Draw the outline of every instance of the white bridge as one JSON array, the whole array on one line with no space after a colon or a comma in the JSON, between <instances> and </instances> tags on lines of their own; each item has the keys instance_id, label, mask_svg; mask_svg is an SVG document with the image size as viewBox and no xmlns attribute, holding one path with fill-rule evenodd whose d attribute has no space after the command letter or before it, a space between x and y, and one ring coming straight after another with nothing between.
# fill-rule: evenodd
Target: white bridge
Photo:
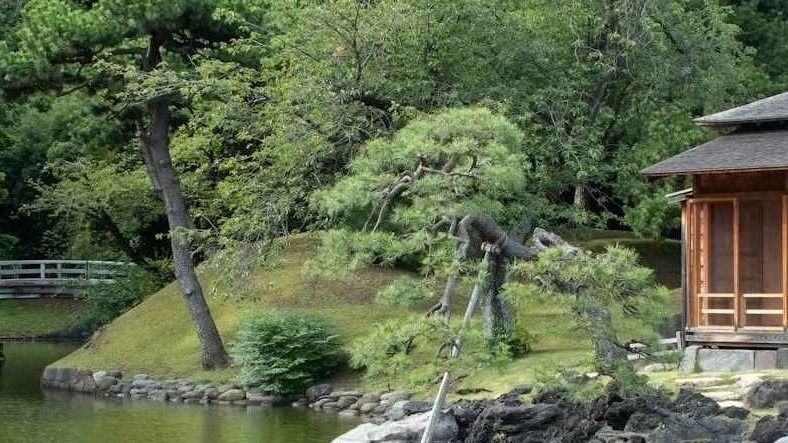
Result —
<instances>
[{"instance_id":1,"label":"white bridge","mask_svg":"<svg viewBox=\"0 0 788 443\"><path fill-rule=\"evenodd\" d=\"M84 294L87 288L92 285L113 282L115 278L124 274L130 264L122 262L82 260L22 260L18 261L0 261L0 299L55 298L72 298Z\"/></svg>"}]
</instances>

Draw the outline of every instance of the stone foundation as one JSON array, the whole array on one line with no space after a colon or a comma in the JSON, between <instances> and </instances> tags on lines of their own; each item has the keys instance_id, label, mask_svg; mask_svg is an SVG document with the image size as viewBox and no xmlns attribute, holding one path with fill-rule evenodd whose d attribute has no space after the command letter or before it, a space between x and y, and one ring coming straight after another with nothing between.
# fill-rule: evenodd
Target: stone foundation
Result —
<instances>
[{"instance_id":1,"label":"stone foundation","mask_svg":"<svg viewBox=\"0 0 788 443\"><path fill-rule=\"evenodd\" d=\"M743 349L705 348L698 346L690 346L685 349L680 367L682 372L731 372L776 369L788 369L788 348L781 348L776 350L760 349Z\"/></svg>"}]
</instances>

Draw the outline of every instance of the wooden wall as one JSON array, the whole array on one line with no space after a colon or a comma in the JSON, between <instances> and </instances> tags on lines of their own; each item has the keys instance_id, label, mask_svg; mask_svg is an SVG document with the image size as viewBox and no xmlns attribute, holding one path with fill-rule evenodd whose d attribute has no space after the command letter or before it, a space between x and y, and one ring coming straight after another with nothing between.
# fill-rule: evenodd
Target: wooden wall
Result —
<instances>
[{"instance_id":1,"label":"wooden wall","mask_svg":"<svg viewBox=\"0 0 788 443\"><path fill-rule=\"evenodd\" d=\"M686 321L689 327L728 328L735 330L783 330L788 323L788 270L787 250L788 236L788 171L762 171L734 173L704 174L693 176L693 195L682 204L683 211L682 220L687 223L685 248L686 262Z\"/></svg>"},{"instance_id":2,"label":"wooden wall","mask_svg":"<svg viewBox=\"0 0 788 443\"><path fill-rule=\"evenodd\" d=\"M723 193L759 192L768 191L784 191L788 190L788 172L784 171L763 171L759 172L722 173L708 174L699 174L693 176L693 192L695 196Z\"/></svg>"}]
</instances>

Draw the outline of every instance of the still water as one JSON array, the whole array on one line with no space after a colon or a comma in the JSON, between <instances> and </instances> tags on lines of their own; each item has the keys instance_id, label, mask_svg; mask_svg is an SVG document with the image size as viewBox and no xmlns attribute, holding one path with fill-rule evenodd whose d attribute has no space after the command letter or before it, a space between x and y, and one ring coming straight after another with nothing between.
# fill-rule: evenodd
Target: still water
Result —
<instances>
[{"instance_id":1,"label":"still water","mask_svg":"<svg viewBox=\"0 0 788 443\"><path fill-rule=\"evenodd\" d=\"M89 396L40 391L39 378L45 366L73 350L77 345L66 343L28 343L6 342L4 347L7 360L0 370L0 443L210 443L321 443L329 441L357 424L330 414L312 411L305 408L245 408L168 404L151 401L108 399L97 399Z\"/></svg>"}]
</instances>

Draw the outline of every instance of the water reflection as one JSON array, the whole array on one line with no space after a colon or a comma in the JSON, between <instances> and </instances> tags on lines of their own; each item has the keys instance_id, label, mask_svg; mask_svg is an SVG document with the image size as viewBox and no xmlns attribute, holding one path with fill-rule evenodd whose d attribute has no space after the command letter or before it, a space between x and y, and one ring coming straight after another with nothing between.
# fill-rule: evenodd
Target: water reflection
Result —
<instances>
[{"instance_id":1,"label":"water reflection","mask_svg":"<svg viewBox=\"0 0 788 443\"><path fill-rule=\"evenodd\" d=\"M123 443L188 442L207 443L252 442L277 443L309 443L326 442L353 426L357 422L343 420L332 414L317 413L307 409L279 408L251 408L166 404L150 401L136 401L117 399L98 399L83 395L72 395L60 392L41 392L37 383L45 364L58 358L73 349L74 345L37 343L6 344L5 350L8 358L0 376L0 441L7 443L60 442L65 443L95 443L116 442Z\"/></svg>"}]
</instances>

